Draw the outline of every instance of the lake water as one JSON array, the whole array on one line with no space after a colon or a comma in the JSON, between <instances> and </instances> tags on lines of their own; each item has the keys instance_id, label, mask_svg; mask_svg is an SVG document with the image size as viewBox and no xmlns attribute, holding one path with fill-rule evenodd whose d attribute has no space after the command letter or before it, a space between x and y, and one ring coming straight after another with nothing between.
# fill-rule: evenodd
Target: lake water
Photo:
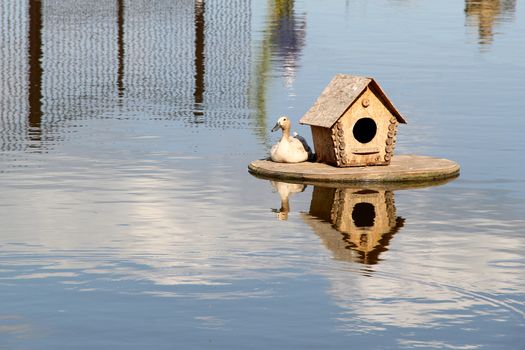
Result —
<instances>
[{"instance_id":1,"label":"lake water","mask_svg":"<svg viewBox=\"0 0 525 350\"><path fill-rule=\"evenodd\" d=\"M413 0L254 1L110 0L7 0L0 3L0 349L402 349L523 349L525 345L525 36L525 5L514 0L419 1ZM443 185L406 189L378 187L328 188L277 183L255 178L246 171L250 161L264 157L280 136L269 132L279 115L287 114L311 143L310 129L296 124L336 73L373 76L409 121L399 128L397 154L410 153L443 157L461 163L461 177Z\"/></svg>"}]
</instances>

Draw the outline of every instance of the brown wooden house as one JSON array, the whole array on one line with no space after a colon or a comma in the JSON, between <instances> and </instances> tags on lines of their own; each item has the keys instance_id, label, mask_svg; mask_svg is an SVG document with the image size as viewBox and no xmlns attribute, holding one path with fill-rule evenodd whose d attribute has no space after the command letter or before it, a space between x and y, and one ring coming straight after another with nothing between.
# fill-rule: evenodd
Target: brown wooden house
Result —
<instances>
[{"instance_id":1,"label":"brown wooden house","mask_svg":"<svg viewBox=\"0 0 525 350\"><path fill-rule=\"evenodd\" d=\"M334 77L308 112L301 118L300 123L310 125L316 154L317 161L340 167L378 165L388 165L393 155L396 140L397 124L407 122L389 100L378 84L371 78L340 74Z\"/></svg>"}]
</instances>

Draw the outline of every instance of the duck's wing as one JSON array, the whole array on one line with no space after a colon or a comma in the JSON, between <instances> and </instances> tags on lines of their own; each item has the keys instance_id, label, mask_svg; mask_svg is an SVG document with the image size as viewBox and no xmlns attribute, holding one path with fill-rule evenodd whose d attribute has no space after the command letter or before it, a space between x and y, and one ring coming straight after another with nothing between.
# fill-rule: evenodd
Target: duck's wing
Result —
<instances>
[{"instance_id":1,"label":"duck's wing","mask_svg":"<svg viewBox=\"0 0 525 350\"><path fill-rule=\"evenodd\" d=\"M280 143L281 142L279 142L272 146L272 147L270 151L270 159L275 162L277 162L281 161L280 158L279 154L278 156L278 151Z\"/></svg>"},{"instance_id":2,"label":"duck's wing","mask_svg":"<svg viewBox=\"0 0 525 350\"><path fill-rule=\"evenodd\" d=\"M302 144L305 151L309 153L311 152L311 149L307 142L305 138L299 135L295 132L294 133L294 138L298 139L301 143Z\"/></svg>"},{"instance_id":3,"label":"duck's wing","mask_svg":"<svg viewBox=\"0 0 525 350\"><path fill-rule=\"evenodd\" d=\"M305 138L299 135L295 132L294 133L294 138L298 139L301 143L304 149L308 154L308 161L315 161L315 155L310 147L307 142Z\"/></svg>"}]
</instances>

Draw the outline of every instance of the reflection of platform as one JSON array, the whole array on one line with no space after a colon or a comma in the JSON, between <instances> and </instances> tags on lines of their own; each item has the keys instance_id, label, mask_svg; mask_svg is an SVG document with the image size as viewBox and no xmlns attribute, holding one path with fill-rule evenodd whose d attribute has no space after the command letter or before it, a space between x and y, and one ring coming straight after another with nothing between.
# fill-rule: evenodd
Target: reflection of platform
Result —
<instances>
[{"instance_id":1,"label":"reflection of platform","mask_svg":"<svg viewBox=\"0 0 525 350\"><path fill-rule=\"evenodd\" d=\"M252 174L273 179L312 182L343 183L372 182L406 182L429 181L451 178L459 175L460 166L455 162L445 159L414 155L398 155L393 157L390 165L386 166L353 167L339 168L320 163L313 163L307 162L294 164L284 163L276 163L269 160L257 160L250 163L249 169Z\"/></svg>"}]
</instances>

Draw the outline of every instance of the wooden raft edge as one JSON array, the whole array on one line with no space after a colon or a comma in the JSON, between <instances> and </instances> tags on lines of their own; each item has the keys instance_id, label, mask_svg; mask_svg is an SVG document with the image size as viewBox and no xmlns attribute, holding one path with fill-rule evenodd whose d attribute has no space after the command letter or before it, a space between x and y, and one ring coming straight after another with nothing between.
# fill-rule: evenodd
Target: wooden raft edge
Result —
<instances>
[{"instance_id":1,"label":"wooden raft edge","mask_svg":"<svg viewBox=\"0 0 525 350\"><path fill-rule=\"evenodd\" d=\"M347 173L339 174L308 173L303 171L301 172L283 171L267 169L257 165L257 162L265 161L264 159L253 161L248 166L249 172L254 175L265 178L284 181L289 180L294 181L318 183L351 184L366 183L412 183L437 181L455 178L459 176L460 172L460 167L458 163L444 158L437 158L426 156L408 155L406 156L421 158L419 159L446 161L451 165L432 169L427 168L417 169L406 168L406 170L392 169L392 171L377 173L356 172L351 174Z\"/></svg>"}]
</instances>

